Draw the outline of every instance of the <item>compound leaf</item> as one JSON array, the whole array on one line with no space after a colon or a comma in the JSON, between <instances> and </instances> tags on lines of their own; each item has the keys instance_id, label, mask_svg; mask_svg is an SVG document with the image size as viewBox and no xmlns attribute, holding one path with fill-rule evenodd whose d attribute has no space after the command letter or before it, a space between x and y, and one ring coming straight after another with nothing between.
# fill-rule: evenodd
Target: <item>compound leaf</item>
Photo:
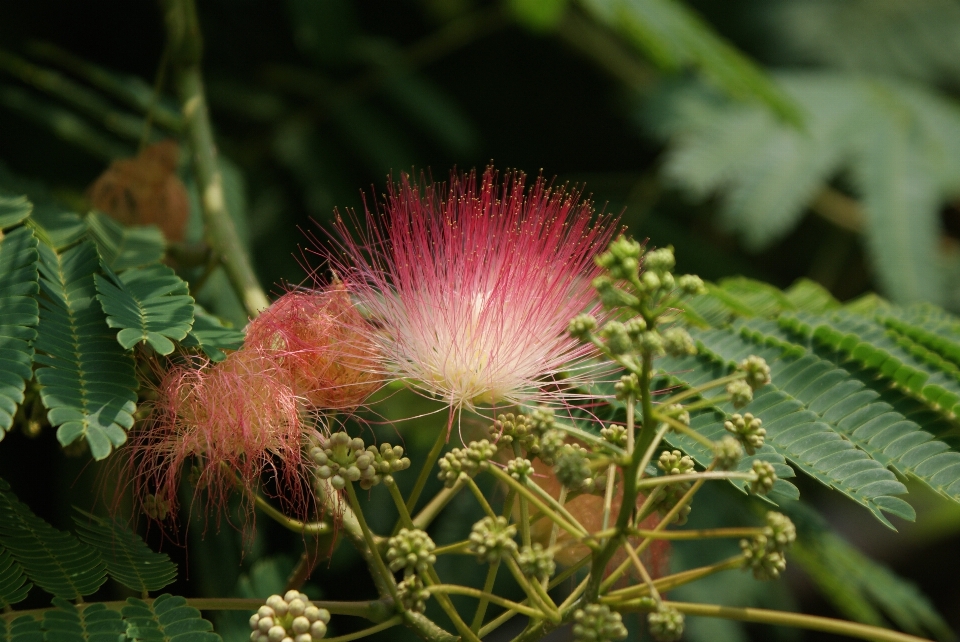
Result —
<instances>
[{"instance_id":1,"label":"compound leaf","mask_svg":"<svg viewBox=\"0 0 960 642\"><path fill-rule=\"evenodd\" d=\"M202 618L200 612L195 608L188 606L184 598L165 594L158 597L150 604L136 598L127 598L127 605L122 608L122 615L128 626L127 637L136 642L221 642L220 636L213 632L210 622Z\"/></svg>"},{"instance_id":2,"label":"compound leaf","mask_svg":"<svg viewBox=\"0 0 960 642\"><path fill-rule=\"evenodd\" d=\"M103 519L78 509L80 516L74 516L79 539L96 550L105 563L107 571L113 579L131 589L141 593L159 590L176 580L177 568L170 560L168 555L152 551L141 538L124 523L116 519Z\"/></svg>"},{"instance_id":3,"label":"compound leaf","mask_svg":"<svg viewBox=\"0 0 960 642\"><path fill-rule=\"evenodd\" d=\"M34 358L40 366L35 374L42 387L40 392L51 425L58 426L57 438L65 446L85 437L95 459L103 459L126 439L126 430L132 427L138 386L131 357L124 352L108 328L103 310L97 300L94 279L100 260L95 247L88 241L59 254L45 245L40 246L40 282L44 297L41 302L39 333L35 346L40 353Z\"/></svg>"},{"instance_id":4,"label":"compound leaf","mask_svg":"<svg viewBox=\"0 0 960 642\"><path fill-rule=\"evenodd\" d=\"M172 340L179 341L186 337L194 322L194 300L188 293L188 285L167 266L155 264L145 267L128 269L119 276L111 274L95 276L99 299L107 316L107 324L112 328L121 328L116 338L124 348L129 349L142 342L146 342L160 354L169 355L175 348Z\"/></svg>"}]
</instances>

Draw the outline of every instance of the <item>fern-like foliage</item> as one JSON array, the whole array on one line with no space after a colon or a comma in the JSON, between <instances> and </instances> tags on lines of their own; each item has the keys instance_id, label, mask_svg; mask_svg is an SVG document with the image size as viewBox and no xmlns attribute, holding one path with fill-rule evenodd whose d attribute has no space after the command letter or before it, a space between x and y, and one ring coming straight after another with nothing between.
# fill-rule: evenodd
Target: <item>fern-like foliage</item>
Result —
<instances>
[{"instance_id":1,"label":"fern-like foliage","mask_svg":"<svg viewBox=\"0 0 960 642\"><path fill-rule=\"evenodd\" d=\"M39 289L37 240L30 228L22 226L5 234L0 242L0 440L11 427L17 407L22 402L26 382L33 377L32 367L34 352L32 342L36 338L39 310L35 296Z\"/></svg>"},{"instance_id":2,"label":"fern-like foliage","mask_svg":"<svg viewBox=\"0 0 960 642\"><path fill-rule=\"evenodd\" d=\"M198 305L194 305L194 321L191 330L181 342L183 347L198 347L214 362L222 361L226 356L224 350L236 350L240 348L244 339L244 334L232 328L225 327L219 319L208 313Z\"/></svg>"},{"instance_id":3,"label":"fern-like foliage","mask_svg":"<svg viewBox=\"0 0 960 642\"><path fill-rule=\"evenodd\" d=\"M33 208L32 203L24 196L8 196L0 195L0 229L4 229L12 227L20 223L29 216Z\"/></svg>"},{"instance_id":4,"label":"fern-like foliage","mask_svg":"<svg viewBox=\"0 0 960 642\"><path fill-rule=\"evenodd\" d=\"M78 538L98 552L112 578L130 589L143 593L159 590L176 580L177 568L170 560L168 555L155 552L123 522L117 519L109 520L101 518L77 509L80 515L74 517Z\"/></svg>"},{"instance_id":5,"label":"fern-like foliage","mask_svg":"<svg viewBox=\"0 0 960 642\"><path fill-rule=\"evenodd\" d=\"M758 67L718 34L701 18L683 3L676 0L581 0L580 4L592 16L620 33L661 67L673 71L694 67L713 83L737 98L751 97L763 102L779 116L795 124L800 118L796 103Z\"/></svg>"},{"instance_id":6,"label":"fern-like foliage","mask_svg":"<svg viewBox=\"0 0 960 642\"><path fill-rule=\"evenodd\" d=\"M860 503L885 525L893 526L885 514L912 520L915 511L900 497L907 492L900 479L916 479L951 501L960 503L960 427L957 423L960 376L960 319L928 304L901 308L876 299L842 306L813 282L802 281L785 291L739 277L709 286L708 293L689 300L684 315L700 350L696 357L660 359L661 387L694 386L726 373L733 365L753 353L764 358L771 367L772 383L759 390L752 403L742 410L762 418L767 432L766 446L797 469ZM734 410L728 406L693 414L691 425L713 440L723 435L722 421ZM690 438L673 436L673 443L705 466L711 455Z\"/></svg>"},{"instance_id":7,"label":"fern-like foliage","mask_svg":"<svg viewBox=\"0 0 960 642\"><path fill-rule=\"evenodd\" d=\"M41 353L34 358L41 366L36 373L37 381L42 385L41 394L51 425L58 426L57 437L63 446L85 437L95 459L103 459L126 439L126 430L132 427L138 388L132 358L124 352L107 326L105 315L96 298L94 275L99 268L100 260L95 247L88 241L59 254L44 245L40 246L40 282L44 297L41 304L39 334L35 346Z\"/></svg>"},{"instance_id":8,"label":"fern-like foliage","mask_svg":"<svg viewBox=\"0 0 960 642\"><path fill-rule=\"evenodd\" d=\"M726 101L696 86L666 91L647 112L646 123L671 143L663 172L667 179L699 198L721 191L724 196L722 215L728 227L741 233L747 246L760 249L790 231L826 182L844 170L854 179L866 213L866 243L883 287L896 300L945 302L946 290L936 258L939 235L939 206L960 190L960 109L927 89L891 79L853 76L829 72L777 74L779 85L804 109L804 128L790 127L756 106Z\"/></svg>"},{"instance_id":9,"label":"fern-like foliage","mask_svg":"<svg viewBox=\"0 0 960 642\"><path fill-rule=\"evenodd\" d=\"M30 579L43 589L56 597L73 600L92 594L107 580L104 564L95 550L84 545L71 534L56 529L38 517L14 496L6 482L0 480L0 547L6 549ZM11 573L0 575L0 582L15 574Z\"/></svg>"},{"instance_id":10,"label":"fern-like foliage","mask_svg":"<svg viewBox=\"0 0 960 642\"><path fill-rule=\"evenodd\" d=\"M0 609L4 609L26 599L32 584L28 583L22 568L13 558L7 550L0 548Z\"/></svg>"},{"instance_id":11,"label":"fern-like foliage","mask_svg":"<svg viewBox=\"0 0 960 642\"><path fill-rule=\"evenodd\" d=\"M104 604L93 604L86 606L81 610L69 602L60 598L54 598L53 603L57 608L45 612L42 623L45 642L115 642L123 636L126 630L126 625L119 612L107 609Z\"/></svg>"},{"instance_id":12,"label":"fern-like foliage","mask_svg":"<svg viewBox=\"0 0 960 642\"><path fill-rule=\"evenodd\" d=\"M175 346L172 340L180 341L186 337L194 322L194 300L188 293L188 285L167 266L156 264L145 267L126 270L119 276L109 273L105 276L95 275L98 297L107 315L107 324L113 328L121 328L116 338L124 348L129 349L142 342L147 343L160 354L167 355L174 351Z\"/></svg>"},{"instance_id":13,"label":"fern-like foliage","mask_svg":"<svg viewBox=\"0 0 960 642\"><path fill-rule=\"evenodd\" d=\"M143 540L119 519L108 520L77 509L80 515L74 516L73 520L77 526L77 535L83 543L93 547L100 555L111 577L128 588L143 593L150 591L158 591L177 579L177 567L165 553L156 553L149 548Z\"/></svg>"},{"instance_id":14,"label":"fern-like foliage","mask_svg":"<svg viewBox=\"0 0 960 642\"><path fill-rule=\"evenodd\" d=\"M198 610L187 605L184 598L164 594L155 599L151 604L132 598L128 598L128 605L122 608L123 617L128 624L127 637L136 642L220 642L220 636L213 632L210 622L202 618Z\"/></svg>"},{"instance_id":15,"label":"fern-like foliage","mask_svg":"<svg viewBox=\"0 0 960 642\"><path fill-rule=\"evenodd\" d=\"M163 234L159 228L153 225L145 226L126 227L99 212L91 212L86 219L90 236L95 242L105 264L113 271L120 272L130 268L154 264L160 261L164 256L166 245Z\"/></svg>"},{"instance_id":16,"label":"fern-like foliage","mask_svg":"<svg viewBox=\"0 0 960 642\"><path fill-rule=\"evenodd\" d=\"M44 636L40 621L28 616L21 616L8 623L4 620L0 618L0 641L5 642L44 642Z\"/></svg>"}]
</instances>

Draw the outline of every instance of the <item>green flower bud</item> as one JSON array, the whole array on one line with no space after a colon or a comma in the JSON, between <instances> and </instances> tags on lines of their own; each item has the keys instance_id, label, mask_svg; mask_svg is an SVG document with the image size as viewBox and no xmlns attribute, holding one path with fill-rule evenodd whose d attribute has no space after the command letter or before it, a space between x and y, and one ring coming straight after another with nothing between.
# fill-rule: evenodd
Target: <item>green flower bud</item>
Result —
<instances>
[{"instance_id":1,"label":"green flower bud","mask_svg":"<svg viewBox=\"0 0 960 642\"><path fill-rule=\"evenodd\" d=\"M602 304L609 309L620 307L634 308L639 304L639 299L635 296L614 285L609 278L601 276L596 278L592 281L592 285L597 291Z\"/></svg>"},{"instance_id":2,"label":"green flower bud","mask_svg":"<svg viewBox=\"0 0 960 642\"><path fill-rule=\"evenodd\" d=\"M600 335L605 341L607 347L614 356L624 355L630 353L633 349L633 342L623 323L616 321L610 321L600 330Z\"/></svg>"},{"instance_id":3,"label":"green flower bud","mask_svg":"<svg viewBox=\"0 0 960 642\"><path fill-rule=\"evenodd\" d=\"M624 401L631 397L634 399L640 398L641 391L638 378L636 374L633 373L621 376L620 380L614 387L617 400Z\"/></svg>"},{"instance_id":4,"label":"green flower bud","mask_svg":"<svg viewBox=\"0 0 960 642\"><path fill-rule=\"evenodd\" d=\"M653 638L658 642L675 642L681 639L684 628L684 615L674 608L665 606L661 604L656 611L649 612L647 620L650 632Z\"/></svg>"},{"instance_id":5,"label":"green flower bud","mask_svg":"<svg viewBox=\"0 0 960 642\"><path fill-rule=\"evenodd\" d=\"M714 444L714 456L715 468L719 470L732 470L736 467L743 455L743 449L740 443L736 438L730 436L726 436Z\"/></svg>"},{"instance_id":6,"label":"green flower bud","mask_svg":"<svg viewBox=\"0 0 960 642\"><path fill-rule=\"evenodd\" d=\"M393 571L404 570L406 576L415 573L425 573L428 567L436 562L436 557L432 552L435 548L435 544L426 532L418 529L410 529L402 528L397 535L388 540L386 555L389 567Z\"/></svg>"},{"instance_id":7,"label":"green flower bud","mask_svg":"<svg viewBox=\"0 0 960 642\"><path fill-rule=\"evenodd\" d=\"M667 353L673 356L679 357L697 354L697 348L690 334L683 328L676 327L666 330L663 334L664 347Z\"/></svg>"},{"instance_id":8,"label":"green flower bud","mask_svg":"<svg viewBox=\"0 0 960 642\"><path fill-rule=\"evenodd\" d=\"M507 518L500 516L495 519L488 516L474 524L470 535L468 548L469 552L476 556L480 562L493 563L508 555L514 555L517 551L517 544L514 539L517 532L516 526L508 523Z\"/></svg>"},{"instance_id":9,"label":"green flower bud","mask_svg":"<svg viewBox=\"0 0 960 642\"><path fill-rule=\"evenodd\" d=\"M736 380L727 385L726 391L731 397L731 402L735 408L741 408L750 403L753 399L753 391L749 384L742 380Z\"/></svg>"},{"instance_id":10,"label":"green flower bud","mask_svg":"<svg viewBox=\"0 0 960 642\"><path fill-rule=\"evenodd\" d=\"M643 262L645 270L656 272L668 272L674 269L675 264L675 260L673 248L668 246L647 252L643 258Z\"/></svg>"},{"instance_id":11,"label":"green flower bud","mask_svg":"<svg viewBox=\"0 0 960 642\"><path fill-rule=\"evenodd\" d=\"M554 465L565 444L565 432L555 429L545 432L540 441L540 451L537 456L546 464L550 466Z\"/></svg>"},{"instance_id":12,"label":"green flower bud","mask_svg":"<svg viewBox=\"0 0 960 642\"><path fill-rule=\"evenodd\" d=\"M663 451L658 459L657 466L668 475L676 475L689 473L695 471L695 464L691 457L684 455L677 449L672 451Z\"/></svg>"},{"instance_id":13,"label":"green flower bud","mask_svg":"<svg viewBox=\"0 0 960 642\"><path fill-rule=\"evenodd\" d=\"M573 491L590 491L593 487L593 475L590 468L586 449L576 444L566 444L561 451L553 470L561 484Z\"/></svg>"},{"instance_id":14,"label":"green flower bud","mask_svg":"<svg viewBox=\"0 0 960 642\"><path fill-rule=\"evenodd\" d=\"M577 609L574 613L574 624L572 628L574 642L612 642L616 640L621 640L627 637L628 632L622 621L620 613L611 610L607 605L595 604L589 604L581 609Z\"/></svg>"},{"instance_id":15,"label":"green flower bud","mask_svg":"<svg viewBox=\"0 0 960 642\"><path fill-rule=\"evenodd\" d=\"M618 425L609 425L609 426L601 429L600 434L603 439L612 444L622 448L626 447L628 440L627 431L626 427Z\"/></svg>"},{"instance_id":16,"label":"green flower bud","mask_svg":"<svg viewBox=\"0 0 960 642\"><path fill-rule=\"evenodd\" d=\"M588 314L580 314L572 319L568 326L568 333L575 338L582 340L589 340L590 335L597 326L597 322L596 318Z\"/></svg>"},{"instance_id":17,"label":"green flower bud","mask_svg":"<svg viewBox=\"0 0 960 642\"><path fill-rule=\"evenodd\" d=\"M454 448L440 459L438 463L440 470L438 477L448 488L454 486L461 473L473 477L496 453L498 448L486 440L471 442L465 449Z\"/></svg>"},{"instance_id":18,"label":"green flower bud","mask_svg":"<svg viewBox=\"0 0 960 642\"><path fill-rule=\"evenodd\" d=\"M660 333L654 330L644 332L640 335L639 342L641 349L655 357L664 355L664 342Z\"/></svg>"},{"instance_id":19,"label":"green flower bud","mask_svg":"<svg viewBox=\"0 0 960 642\"><path fill-rule=\"evenodd\" d=\"M661 408L659 414L662 416L670 417L688 426L690 423L690 413L680 404L671 404Z\"/></svg>"},{"instance_id":20,"label":"green flower bud","mask_svg":"<svg viewBox=\"0 0 960 642\"><path fill-rule=\"evenodd\" d=\"M702 294L706 292L706 288L701 278L695 275L682 275L677 280L677 284L683 293L690 296Z\"/></svg>"},{"instance_id":21,"label":"green flower bud","mask_svg":"<svg viewBox=\"0 0 960 642\"><path fill-rule=\"evenodd\" d=\"M534 470L532 463L527 459L520 457L509 461L506 468L508 474L516 480L521 481L525 480L533 474Z\"/></svg>"},{"instance_id":22,"label":"green flower bud","mask_svg":"<svg viewBox=\"0 0 960 642\"><path fill-rule=\"evenodd\" d=\"M776 512L769 512L766 516L767 523L760 533L749 540L741 540L740 545L745 561L745 567L751 569L757 579L762 580L777 579L785 569L786 565L784 554L796 539L796 531L792 522L785 516Z\"/></svg>"},{"instance_id":23,"label":"green flower bud","mask_svg":"<svg viewBox=\"0 0 960 642\"><path fill-rule=\"evenodd\" d=\"M746 382L752 390L756 390L770 382L770 369L764 359L760 357L752 355L741 362L738 369L747 373Z\"/></svg>"},{"instance_id":24,"label":"green flower bud","mask_svg":"<svg viewBox=\"0 0 960 642\"><path fill-rule=\"evenodd\" d=\"M759 460L754 460L752 468L752 472L757 475L757 480L750 482L750 488L753 493L761 495L766 495L772 489L777 477L774 467L770 463Z\"/></svg>"},{"instance_id":25,"label":"green flower bud","mask_svg":"<svg viewBox=\"0 0 960 642\"><path fill-rule=\"evenodd\" d=\"M421 613L426 609L426 602L430 595L419 575L414 574L408 576L402 581L397 584L398 595L403 606L406 610L414 612Z\"/></svg>"},{"instance_id":26,"label":"green flower bud","mask_svg":"<svg viewBox=\"0 0 960 642\"><path fill-rule=\"evenodd\" d=\"M724 424L725 429L735 435L742 444L748 455L752 455L765 444L765 440L766 431L762 426L762 421L750 413L746 413L742 415L735 413Z\"/></svg>"},{"instance_id":27,"label":"green flower bud","mask_svg":"<svg viewBox=\"0 0 960 642\"><path fill-rule=\"evenodd\" d=\"M647 323L640 315L627 320L624 325L630 337L635 340L639 340L641 333L647 330Z\"/></svg>"},{"instance_id":28,"label":"green flower bud","mask_svg":"<svg viewBox=\"0 0 960 642\"><path fill-rule=\"evenodd\" d=\"M531 546L525 546L520 550L518 558L519 565L524 575L535 578L541 581L552 576L556 570L556 566L551 552L538 543L535 543Z\"/></svg>"}]
</instances>

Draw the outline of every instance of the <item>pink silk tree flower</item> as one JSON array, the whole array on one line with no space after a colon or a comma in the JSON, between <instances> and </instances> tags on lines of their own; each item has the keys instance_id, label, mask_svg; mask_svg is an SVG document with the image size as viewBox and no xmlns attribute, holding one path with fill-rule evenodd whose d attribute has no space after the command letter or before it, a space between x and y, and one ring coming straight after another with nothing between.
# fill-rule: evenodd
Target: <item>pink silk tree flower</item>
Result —
<instances>
[{"instance_id":1,"label":"pink silk tree flower","mask_svg":"<svg viewBox=\"0 0 960 642\"><path fill-rule=\"evenodd\" d=\"M269 471L285 489L282 500L299 515L305 513L307 498L299 491L307 464L301 448L315 432L301 417L301 401L289 385L290 376L268 352L245 348L231 354L220 364L204 362L198 367L187 365L176 366L167 371L157 390L158 398L146 429L138 432L132 442L135 465L135 483L142 500L155 493L154 502L160 502L171 515L176 512L179 483L185 467L190 465L197 488L206 488L212 505L221 507L238 487L254 493L264 472Z\"/></svg>"},{"instance_id":2,"label":"pink silk tree flower","mask_svg":"<svg viewBox=\"0 0 960 642\"><path fill-rule=\"evenodd\" d=\"M327 257L359 304L382 329L376 338L389 375L406 379L420 391L443 400L457 410L482 405L562 401L573 386L595 373L586 360L593 350L567 335L568 322L577 314L597 309L591 279L601 273L593 257L606 247L616 227L610 216L595 217L590 201L580 201L581 192L552 186L540 176L527 190L525 174L510 172L500 181L497 172L489 167L479 180L475 172L451 175L450 184L419 184L403 173L398 184L391 184L384 203L374 213L366 208L366 230L353 237L345 221L337 215L338 256Z\"/></svg>"},{"instance_id":3,"label":"pink silk tree flower","mask_svg":"<svg viewBox=\"0 0 960 642\"><path fill-rule=\"evenodd\" d=\"M274 357L278 366L289 374L291 386L307 405L319 411L330 409L353 410L380 387L381 378L375 373L379 369L376 347L372 339L372 328L356 308L343 284L336 282L323 289L291 291L283 295L248 325L243 349L257 349Z\"/></svg>"}]
</instances>

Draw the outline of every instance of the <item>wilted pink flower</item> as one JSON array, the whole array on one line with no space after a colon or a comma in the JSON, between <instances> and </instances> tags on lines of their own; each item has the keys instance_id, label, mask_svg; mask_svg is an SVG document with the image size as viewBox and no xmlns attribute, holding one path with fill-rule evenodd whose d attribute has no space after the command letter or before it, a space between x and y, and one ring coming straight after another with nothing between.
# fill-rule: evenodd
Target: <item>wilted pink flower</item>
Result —
<instances>
[{"instance_id":1,"label":"wilted pink flower","mask_svg":"<svg viewBox=\"0 0 960 642\"><path fill-rule=\"evenodd\" d=\"M174 513L177 505L179 482L186 466L190 466L196 485L207 489L212 504L221 506L238 485L246 489L255 489L264 471L270 470L291 494L285 494L285 502L302 510L304 497L296 495L305 461L300 448L312 430L301 421L301 403L289 384L289 374L280 368L272 356L259 350L242 349L231 354L220 364L202 363L200 367L176 366L167 372L160 384L156 406L146 428L133 441L137 483L141 496L152 493Z\"/></svg>"},{"instance_id":2,"label":"wilted pink flower","mask_svg":"<svg viewBox=\"0 0 960 642\"><path fill-rule=\"evenodd\" d=\"M134 438L134 458L142 496L150 495L171 511L176 509L178 485L185 466L191 465L198 487L206 488L212 504L222 504L235 488L255 489L264 472L270 472L284 491L280 499L296 512L303 513L307 501L301 490L307 463L302 453L303 446L318 435L308 416L332 409L351 409L361 404L379 385L375 368L376 348L371 339L371 328L355 308L342 284L335 284L325 289L287 292L249 325L243 347L218 364L205 362L175 366L165 373L157 391L158 401L146 428Z\"/></svg>"},{"instance_id":3,"label":"wilted pink flower","mask_svg":"<svg viewBox=\"0 0 960 642\"><path fill-rule=\"evenodd\" d=\"M257 349L276 358L277 366L288 373L293 390L311 407L321 409L351 409L361 404L379 385L376 345L372 342L370 326L357 310L342 283L334 283L325 289L294 291L285 294L248 325L244 349Z\"/></svg>"},{"instance_id":4,"label":"wilted pink flower","mask_svg":"<svg viewBox=\"0 0 960 642\"><path fill-rule=\"evenodd\" d=\"M496 171L488 167L479 183L475 172L451 176L450 186L432 183L421 186L402 173L399 184L390 186L386 201L376 212L366 211L366 232L354 237L341 217L337 221L341 254L330 259L364 310L383 328L376 338L390 374L410 380L419 390L442 399L457 408L473 408L478 404L517 403L554 400L591 372L582 363L592 350L566 334L570 318L595 307L595 294L590 280L600 272L592 257L607 245L615 227L609 217L594 218L590 201L580 201L580 191L552 187L541 177L527 190L523 173L508 173L500 183ZM559 378L573 366L571 378Z\"/></svg>"}]
</instances>

